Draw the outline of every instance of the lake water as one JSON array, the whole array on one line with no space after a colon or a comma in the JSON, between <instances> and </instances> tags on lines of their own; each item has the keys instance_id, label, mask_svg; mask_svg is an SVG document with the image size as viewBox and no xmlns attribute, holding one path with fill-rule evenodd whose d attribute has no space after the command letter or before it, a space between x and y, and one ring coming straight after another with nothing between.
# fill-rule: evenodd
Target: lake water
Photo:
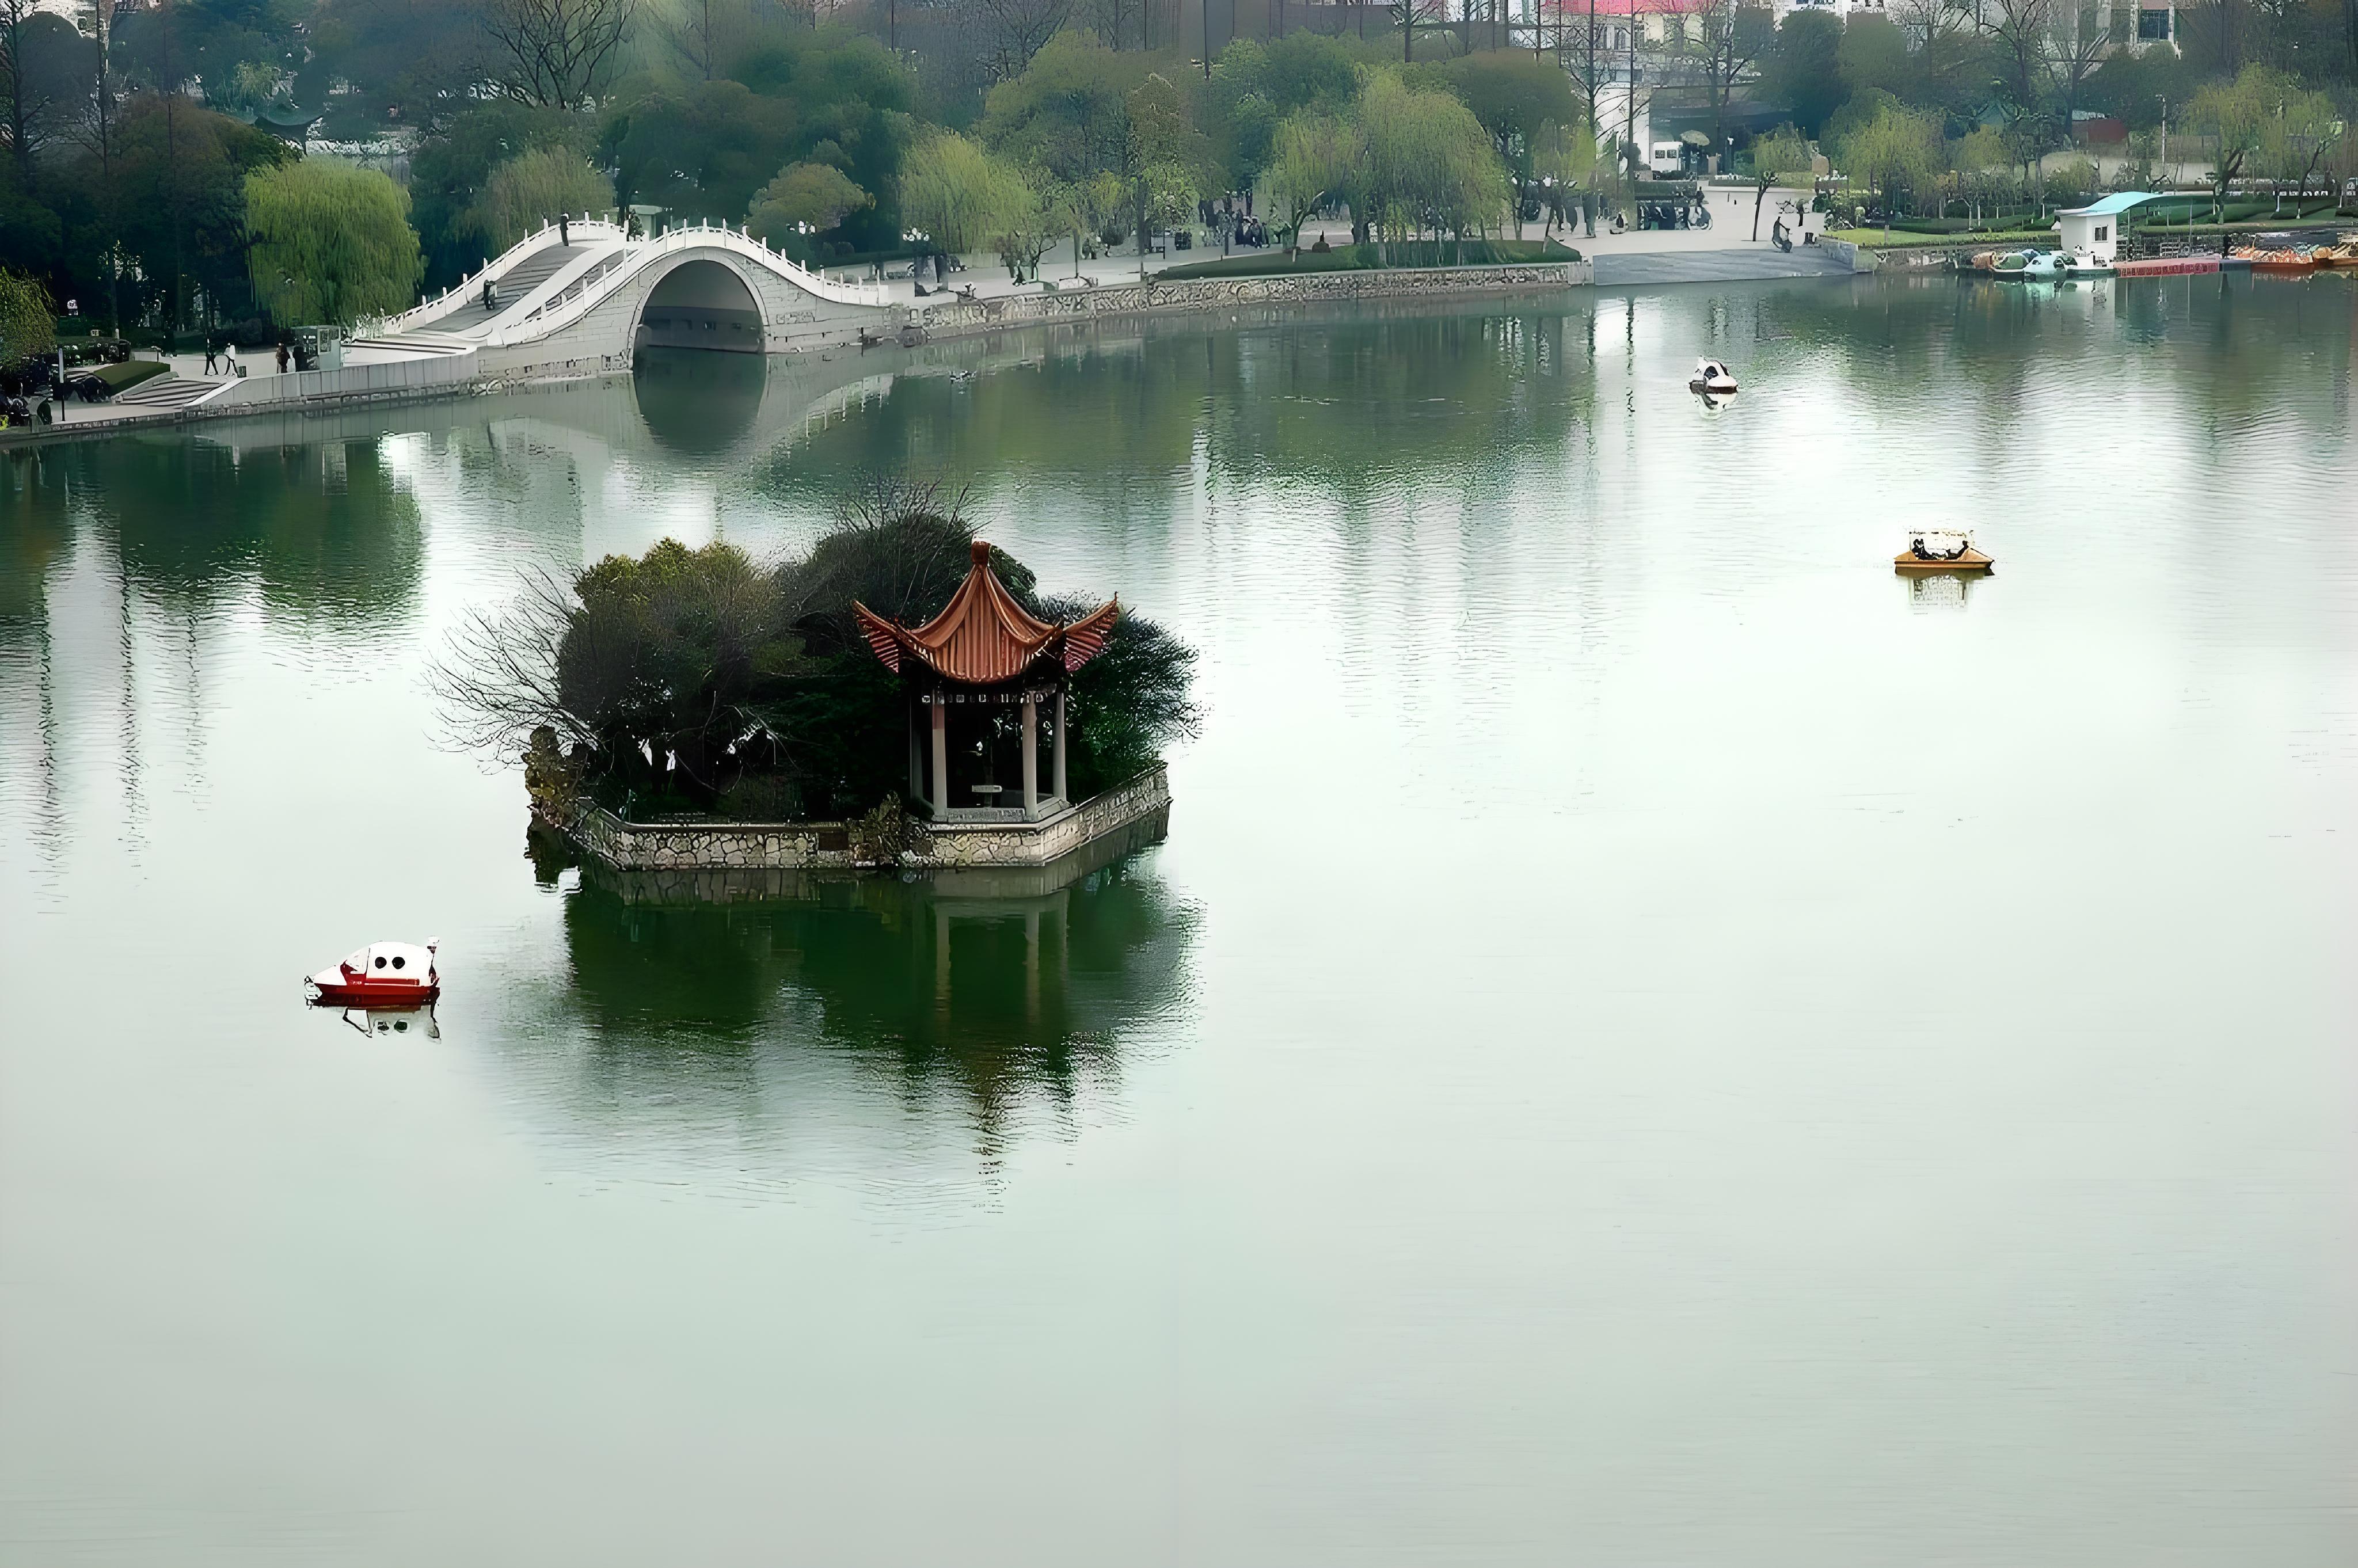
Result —
<instances>
[{"instance_id":1,"label":"lake water","mask_svg":"<svg viewBox=\"0 0 2358 1568\"><path fill-rule=\"evenodd\" d=\"M0 1563L1094 1564L2338 1564L2358 1556L2358 287L2216 276L2063 291L1872 279L1583 295L1572 308L1181 320L813 363L689 355L621 382L298 424L212 425L0 459ZM1199 647L1203 734L1174 752L1168 841L1057 895L1000 905L870 882L803 903L706 911L628 904L527 859L521 778L442 747L420 670L464 610L504 600L522 573L677 537L794 551L860 469L895 462L968 488L967 512L1058 593L1118 593ZM372 938L441 936L439 1031L368 1032L300 1004L298 978ZM1888 564L1913 520L1975 525L1996 578L1909 585ZM1713 414L1683 390L1698 354L1730 359L1747 390Z\"/></svg>"}]
</instances>

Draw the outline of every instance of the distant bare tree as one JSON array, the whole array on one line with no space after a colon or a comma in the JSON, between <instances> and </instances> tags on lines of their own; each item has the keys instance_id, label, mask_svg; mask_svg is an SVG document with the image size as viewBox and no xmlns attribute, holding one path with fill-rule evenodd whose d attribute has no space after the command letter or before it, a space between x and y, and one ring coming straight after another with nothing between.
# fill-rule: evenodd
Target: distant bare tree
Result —
<instances>
[{"instance_id":1,"label":"distant bare tree","mask_svg":"<svg viewBox=\"0 0 2358 1568\"><path fill-rule=\"evenodd\" d=\"M2006 134L2014 157L2028 170L2036 168L2043 154L2057 145L2050 106L2053 65L2052 52L2060 18L2065 15L2064 0L1987 0L1978 26L1987 44L1999 93L2010 114Z\"/></svg>"},{"instance_id":2,"label":"distant bare tree","mask_svg":"<svg viewBox=\"0 0 2358 1568\"><path fill-rule=\"evenodd\" d=\"M706 81L722 76L748 51L789 27L808 26L809 5L786 0L676 0L668 15L660 16L657 26L661 37L690 71Z\"/></svg>"},{"instance_id":3,"label":"distant bare tree","mask_svg":"<svg viewBox=\"0 0 2358 1568\"><path fill-rule=\"evenodd\" d=\"M1074 9L1074 0L978 0L978 7L985 30L990 72L994 81L1010 79L1021 74L1048 40L1065 27Z\"/></svg>"},{"instance_id":4,"label":"distant bare tree","mask_svg":"<svg viewBox=\"0 0 2358 1568\"><path fill-rule=\"evenodd\" d=\"M1134 37L1141 49L1145 46L1145 16L1143 0L1086 0L1084 16L1087 25L1105 43L1116 49L1124 49Z\"/></svg>"},{"instance_id":5,"label":"distant bare tree","mask_svg":"<svg viewBox=\"0 0 2358 1568\"><path fill-rule=\"evenodd\" d=\"M1920 49L1930 47L1942 39L1971 32L1976 7L1973 0L1888 0L1887 15Z\"/></svg>"},{"instance_id":6,"label":"distant bare tree","mask_svg":"<svg viewBox=\"0 0 2358 1568\"><path fill-rule=\"evenodd\" d=\"M1693 76L1704 86L1714 122L1712 152L1724 157L1726 151L1725 114L1736 85L1750 79L1757 61L1776 35L1771 8L1757 0L1685 0L1678 18L1683 27L1679 46Z\"/></svg>"},{"instance_id":7,"label":"distant bare tree","mask_svg":"<svg viewBox=\"0 0 2358 1568\"><path fill-rule=\"evenodd\" d=\"M2113 52L2112 18L2108 8L2095 0L2075 0L2058 8L2050 66L2055 91L2061 101L2061 133L2067 139L2075 132L2074 116L2086 84L2105 58Z\"/></svg>"},{"instance_id":8,"label":"distant bare tree","mask_svg":"<svg viewBox=\"0 0 2358 1568\"><path fill-rule=\"evenodd\" d=\"M499 85L507 97L535 106L574 109L592 103L633 18L635 0L492 0L486 9L486 28L507 59Z\"/></svg>"}]
</instances>

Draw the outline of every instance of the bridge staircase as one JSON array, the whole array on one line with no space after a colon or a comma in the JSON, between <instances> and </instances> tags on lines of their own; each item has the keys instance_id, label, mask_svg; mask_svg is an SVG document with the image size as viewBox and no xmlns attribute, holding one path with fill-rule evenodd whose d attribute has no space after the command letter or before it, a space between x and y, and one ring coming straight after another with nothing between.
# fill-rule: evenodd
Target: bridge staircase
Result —
<instances>
[{"instance_id":1,"label":"bridge staircase","mask_svg":"<svg viewBox=\"0 0 2358 1568\"><path fill-rule=\"evenodd\" d=\"M140 412L154 410L169 411L188 407L223 392L237 384L232 381L193 379L167 374L150 378L113 395L109 400L114 405Z\"/></svg>"}]
</instances>

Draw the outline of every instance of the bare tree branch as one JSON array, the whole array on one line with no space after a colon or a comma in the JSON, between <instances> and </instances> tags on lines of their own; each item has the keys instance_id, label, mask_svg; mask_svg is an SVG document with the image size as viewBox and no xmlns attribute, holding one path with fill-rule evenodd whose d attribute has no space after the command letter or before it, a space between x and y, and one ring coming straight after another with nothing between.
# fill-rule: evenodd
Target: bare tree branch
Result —
<instances>
[{"instance_id":1,"label":"bare tree branch","mask_svg":"<svg viewBox=\"0 0 2358 1568\"><path fill-rule=\"evenodd\" d=\"M607 71L633 18L636 0L493 0L487 9L485 27L509 59L499 86L507 96L529 105L577 109L593 104Z\"/></svg>"}]
</instances>

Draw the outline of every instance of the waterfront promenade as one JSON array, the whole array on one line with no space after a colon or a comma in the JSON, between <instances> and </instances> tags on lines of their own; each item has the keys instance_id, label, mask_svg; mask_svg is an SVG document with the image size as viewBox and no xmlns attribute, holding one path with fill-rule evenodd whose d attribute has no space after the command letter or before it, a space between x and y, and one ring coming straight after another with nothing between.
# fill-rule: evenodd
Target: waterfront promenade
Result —
<instances>
[{"instance_id":1,"label":"waterfront promenade","mask_svg":"<svg viewBox=\"0 0 2358 1568\"><path fill-rule=\"evenodd\" d=\"M1163 311L1513 294L1537 296L1581 287L1608 287L1846 276L1855 269L1848 249L1798 243L1789 252L1752 238L1753 191L1709 189L1712 227L1559 234L1585 258L1581 263L1156 281L1157 271L1215 256L1209 249L1150 257L1141 281L1137 253L1044 261L1041 278L1017 284L995 257L968 255L952 291L919 292L915 279L790 272L804 284L840 300L805 327L792 290L737 312L768 351L839 353L1043 322L1099 319ZM583 246L525 243L485 270L508 284L529 275L532 287L511 287L509 305L487 313L469 303L479 279L352 341L342 370L280 373L267 348L244 352L242 379L194 354L169 356L166 372L103 404L53 405L54 424L0 431L0 448L195 420L449 396L517 382L603 374L627 368L653 318L641 319L659 293L599 303L580 297L617 265L589 254L590 224L581 225ZM662 244L719 253L756 248L729 231L681 231ZM1307 224L1303 243L1349 243L1347 223ZM1765 234L1779 206L1805 193L1773 189L1759 211ZM546 310L566 319L544 334L534 324ZM605 326L589 332L580 319L594 309ZM687 265L718 276L709 255ZM550 248L566 252L554 265L539 265Z\"/></svg>"}]
</instances>

